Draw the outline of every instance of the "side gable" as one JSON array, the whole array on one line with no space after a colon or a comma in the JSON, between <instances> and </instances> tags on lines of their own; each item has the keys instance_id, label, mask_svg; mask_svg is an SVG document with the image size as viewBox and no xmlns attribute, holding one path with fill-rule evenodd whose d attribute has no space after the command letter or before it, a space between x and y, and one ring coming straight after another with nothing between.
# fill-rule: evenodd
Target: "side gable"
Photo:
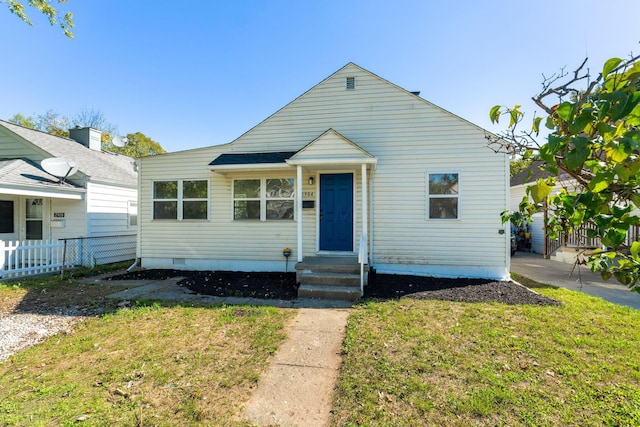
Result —
<instances>
[{"instance_id":1,"label":"side gable","mask_svg":"<svg viewBox=\"0 0 640 427\"><path fill-rule=\"evenodd\" d=\"M426 128L434 129L439 126L448 127L454 122L467 133L481 136L484 140L485 130L374 74L350 62L345 66L310 89L232 142L229 147L231 151L258 152L299 150L318 135L331 127L348 139L368 150L362 143L362 139L380 138L380 130L384 128L388 129L411 122L411 128L416 132L424 132ZM354 88L349 90L347 81L354 81Z\"/></svg>"}]
</instances>

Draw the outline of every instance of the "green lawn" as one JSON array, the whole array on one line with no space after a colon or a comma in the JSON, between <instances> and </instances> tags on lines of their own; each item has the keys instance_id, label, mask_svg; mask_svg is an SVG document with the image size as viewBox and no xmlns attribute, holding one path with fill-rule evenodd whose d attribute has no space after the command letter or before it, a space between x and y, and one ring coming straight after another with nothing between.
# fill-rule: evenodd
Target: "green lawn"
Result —
<instances>
[{"instance_id":1,"label":"green lawn","mask_svg":"<svg viewBox=\"0 0 640 427\"><path fill-rule=\"evenodd\" d=\"M563 303L560 307L515 306L402 299L398 301L371 302L361 305L350 318L343 348L344 355L335 402L333 425L346 426L473 426L592 426L640 426L640 311L615 305L575 292L547 287L535 290Z\"/></svg>"},{"instance_id":2,"label":"green lawn","mask_svg":"<svg viewBox=\"0 0 640 427\"><path fill-rule=\"evenodd\" d=\"M364 302L353 309L343 347L343 363L336 392L332 426L522 426L602 426L640 426L640 311L618 306L579 293L538 286L536 290L563 303L557 307L476 304L404 299L384 302ZM141 303L129 309L116 309L111 302L106 314L78 324L72 333L53 337L0 363L0 425L16 426L151 426L248 425L241 418L242 408L284 337L283 326L297 312L267 307L194 307ZM49 302L73 300L82 305L110 304L101 297L114 288L98 288L66 280L41 278L31 282L0 285L0 310L8 311L27 298L34 304L46 296Z\"/></svg>"},{"instance_id":3,"label":"green lawn","mask_svg":"<svg viewBox=\"0 0 640 427\"><path fill-rule=\"evenodd\" d=\"M155 305L142 306L115 312L78 324L73 334L56 336L37 346L19 353L0 365L0 425L7 426L141 426L246 425L241 419L240 412L272 355L284 338L283 324L294 312L268 307L166 307Z\"/></svg>"}]
</instances>

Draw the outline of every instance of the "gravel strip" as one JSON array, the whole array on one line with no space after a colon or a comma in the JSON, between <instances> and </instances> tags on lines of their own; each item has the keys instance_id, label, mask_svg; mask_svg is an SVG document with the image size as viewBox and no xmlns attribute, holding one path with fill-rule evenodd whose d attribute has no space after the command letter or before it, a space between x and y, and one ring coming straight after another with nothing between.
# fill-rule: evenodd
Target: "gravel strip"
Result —
<instances>
[{"instance_id":1,"label":"gravel strip","mask_svg":"<svg viewBox=\"0 0 640 427\"><path fill-rule=\"evenodd\" d=\"M86 316L56 315L25 313L20 313L16 314L0 314L0 362L6 359L19 351L37 344L43 341L47 338L61 332L66 333L70 332L72 326L76 323L86 318Z\"/></svg>"}]
</instances>

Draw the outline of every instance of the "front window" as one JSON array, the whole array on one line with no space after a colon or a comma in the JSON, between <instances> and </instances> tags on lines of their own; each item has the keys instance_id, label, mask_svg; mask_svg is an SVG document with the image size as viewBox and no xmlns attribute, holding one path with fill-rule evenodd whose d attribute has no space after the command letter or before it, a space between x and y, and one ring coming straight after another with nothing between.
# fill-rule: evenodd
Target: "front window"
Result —
<instances>
[{"instance_id":1,"label":"front window","mask_svg":"<svg viewBox=\"0 0 640 427\"><path fill-rule=\"evenodd\" d=\"M293 177L288 179L266 179L266 218L269 220L294 220L294 181Z\"/></svg>"},{"instance_id":2,"label":"front window","mask_svg":"<svg viewBox=\"0 0 640 427\"><path fill-rule=\"evenodd\" d=\"M199 220L206 220L208 217L208 181L204 180L180 180L176 181L155 181L153 184L153 219L159 219L190 220L194 219Z\"/></svg>"},{"instance_id":3,"label":"front window","mask_svg":"<svg viewBox=\"0 0 640 427\"><path fill-rule=\"evenodd\" d=\"M182 181L182 215L183 219L193 219L206 220L208 216L208 181L199 180L197 181Z\"/></svg>"},{"instance_id":4,"label":"front window","mask_svg":"<svg viewBox=\"0 0 640 427\"><path fill-rule=\"evenodd\" d=\"M233 197L233 204L234 220L245 220L249 219L260 220L294 220L294 178L288 178L266 179L244 179L234 180Z\"/></svg>"},{"instance_id":5,"label":"front window","mask_svg":"<svg viewBox=\"0 0 640 427\"><path fill-rule=\"evenodd\" d=\"M456 173L428 173L428 219L459 219L459 175Z\"/></svg>"}]
</instances>

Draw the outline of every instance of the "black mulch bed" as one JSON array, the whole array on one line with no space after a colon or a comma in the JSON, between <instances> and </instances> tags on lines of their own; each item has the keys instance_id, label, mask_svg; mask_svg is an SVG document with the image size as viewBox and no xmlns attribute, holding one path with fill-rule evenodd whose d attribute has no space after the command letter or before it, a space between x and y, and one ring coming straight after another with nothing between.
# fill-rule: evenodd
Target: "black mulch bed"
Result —
<instances>
[{"instance_id":1,"label":"black mulch bed","mask_svg":"<svg viewBox=\"0 0 640 427\"><path fill-rule=\"evenodd\" d=\"M477 279L451 279L402 275L377 274L372 272L369 277L369 284L365 287L364 298L393 299L403 297L418 299L434 299L459 302L497 302L507 304L561 305L560 303L512 282ZM185 277L177 283L197 294L225 297L247 297L267 299L294 300L297 295L297 287L294 273L256 273L221 271L190 271L163 269L151 269L135 271L111 277L107 280L162 280L173 277Z\"/></svg>"}]
</instances>

